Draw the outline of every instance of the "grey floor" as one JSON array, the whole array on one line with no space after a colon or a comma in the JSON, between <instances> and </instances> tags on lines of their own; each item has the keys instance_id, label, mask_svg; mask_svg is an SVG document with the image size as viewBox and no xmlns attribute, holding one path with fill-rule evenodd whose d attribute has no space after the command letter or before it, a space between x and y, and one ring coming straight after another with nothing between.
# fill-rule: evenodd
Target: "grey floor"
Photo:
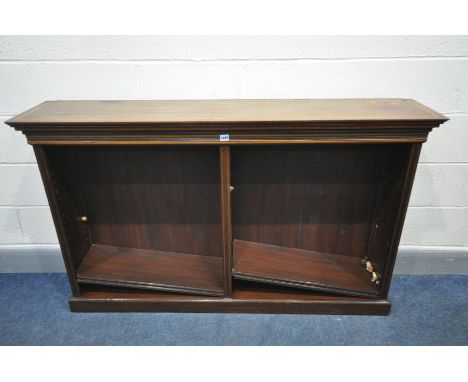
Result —
<instances>
[{"instance_id":1,"label":"grey floor","mask_svg":"<svg viewBox=\"0 0 468 382\"><path fill-rule=\"evenodd\" d=\"M393 304L391 315L387 317L244 314L111 313L70 313L67 303L70 291L65 274L0 274L0 345L468 345L468 276L394 276L390 297Z\"/></svg>"}]
</instances>

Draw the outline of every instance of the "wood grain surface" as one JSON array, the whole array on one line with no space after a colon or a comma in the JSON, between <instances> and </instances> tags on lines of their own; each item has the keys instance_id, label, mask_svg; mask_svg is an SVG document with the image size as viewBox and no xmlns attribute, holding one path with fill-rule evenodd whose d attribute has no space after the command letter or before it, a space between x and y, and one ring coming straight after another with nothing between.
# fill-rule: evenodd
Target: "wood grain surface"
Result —
<instances>
[{"instance_id":1,"label":"wood grain surface","mask_svg":"<svg viewBox=\"0 0 468 382\"><path fill-rule=\"evenodd\" d=\"M7 121L10 126L25 124L58 125L88 125L111 124L117 125L148 124L184 124L266 122L309 122L314 123L331 122L336 123L374 121L437 121L442 122L447 119L442 115L413 100L407 99L276 99L265 100L245 99L243 100L150 100L126 101L47 101Z\"/></svg>"},{"instance_id":2,"label":"wood grain surface","mask_svg":"<svg viewBox=\"0 0 468 382\"><path fill-rule=\"evenodd\" d=\"M246 280L275 284L286 286L358 296L373 297L378 297L378 288L371 283L369 274L360 263L360 259L346 256L342 256L330 253L324 253L244 241L234 240L233 249L233 277Z\"/></svg>"},{"instance_id":3,"label":"wood grain surface","mask_svg":"<svg viewBox=\"0 0 468 382\"><path fill-rule=\"evenodd\" d=\"M206 295L224 295L223 272L223 263L220 257L201 256L192 254L172 253L160 251L126 248L93 244L86 255L78 270L78 281L84 283L123 286L145 289L163 290Z\"/></svg>"}]
</instances>

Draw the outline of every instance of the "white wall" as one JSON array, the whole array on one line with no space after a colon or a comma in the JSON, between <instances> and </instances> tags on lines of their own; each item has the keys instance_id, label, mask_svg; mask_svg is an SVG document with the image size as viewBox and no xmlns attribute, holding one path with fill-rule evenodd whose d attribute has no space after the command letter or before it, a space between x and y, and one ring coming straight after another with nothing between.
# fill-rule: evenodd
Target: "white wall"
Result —
<instances>
[{"instance_id":1,"label":"white wall","mask_svg":"<svg viewBox=\"0 0 468 382\"><path fill-rule=\"evenodd\" d=\"M448 116L451 120L432 133L424 146L401 243L402 248L420 250L468 250L468 37L167 37L38 37L0 37L0 121L4 120L47 99L173 99L230 98L329 98L392 97L413 98ZM2 124L0 128L0 249L31 249L58 248L56 236L33 153L22 135Z\"/></svg>"}]
</instances>

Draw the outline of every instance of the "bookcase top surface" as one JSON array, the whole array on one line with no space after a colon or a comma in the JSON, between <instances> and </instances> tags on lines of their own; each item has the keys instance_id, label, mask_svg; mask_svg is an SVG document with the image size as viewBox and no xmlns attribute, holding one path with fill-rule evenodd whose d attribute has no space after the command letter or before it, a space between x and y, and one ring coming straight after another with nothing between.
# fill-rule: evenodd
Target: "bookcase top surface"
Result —
<instances>
[{"instance_id":1,"label":"bookcase top surface","mask_svg":"<svg viewBox=\"0 0 468 382\"><path fill-rule=\"evenodd\" d=\"M200 125L221 124L296 123L319 124L348 123L352 124L373 122L390 123L418 122L439 124L448 120L445 116L411 99L247 99L242 100L94 100L46 101L7 121L10 126L35 125L125 125L189 124Z\"/></svg>"}]
</instances>

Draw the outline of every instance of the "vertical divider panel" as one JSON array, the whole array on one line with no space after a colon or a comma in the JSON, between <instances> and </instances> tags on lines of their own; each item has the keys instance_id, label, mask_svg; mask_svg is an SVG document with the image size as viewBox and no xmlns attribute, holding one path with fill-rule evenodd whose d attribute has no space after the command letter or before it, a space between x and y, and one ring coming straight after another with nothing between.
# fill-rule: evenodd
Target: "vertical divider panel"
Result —
<instances>
[{"instance_id":1,"label":"vertical divider panel","mask_svg":"<svg viewBox=\"0 0 468 382\"><path fill-rule=\"evenodd\" d=\"M220 164L221 209L222 231L223 251L224 273L224 287L225 297L232 297L232 230L231 207L231 183L230 146L226 145L220 145Z\"/></svg>"}]
</instances>

